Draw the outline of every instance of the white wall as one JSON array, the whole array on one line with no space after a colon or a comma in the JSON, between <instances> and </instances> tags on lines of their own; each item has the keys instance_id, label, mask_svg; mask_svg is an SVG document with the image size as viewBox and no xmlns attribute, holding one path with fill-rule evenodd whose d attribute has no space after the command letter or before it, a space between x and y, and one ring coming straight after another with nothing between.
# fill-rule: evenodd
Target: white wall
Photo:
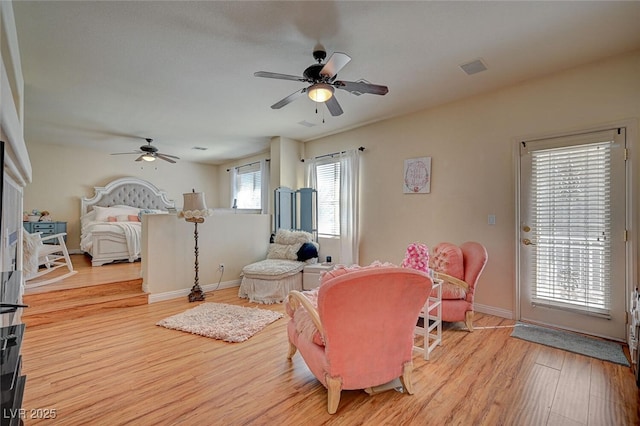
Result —
<instances>
[{"instance_id":1,"label":"white wall","mask_svg":"<svg viewBox=\"0 0 640 426\"><path fill-rule=\"evenodd\" d=\"M198 224L199 268L199 286L207 286L218 283L220 276L218 270L219 264L224 264L224 272L221 285L239 285L241 269L246 265L266 258L269 243L271 215L243 214L215 214L206 218L204 223ZM180 294L187 294L194 284L195 271L194 236L195 225L173 215L146 215L143 221L143 234L147 236L143 244L142 253L143 288L153 296L149 299Z\"/></svg>"},{"instance_id":2,"label":"white wall","mask_svg":"<svg viewBox=\"0 0 640 426\"><path fill-rule=\"evenodd\" d=\"M520 138L584 129L629 118L636 122L640 116L640 51L524 83L501 90L306 143L305 154L309 157L362 146L366 148L361 158L361 230L360 263L367 264L375 260L401 262L408 243L419 241L431 246L441 241L460 242L475 240L487 245L489 261L477 290L476 302L505 313L514 312L516 228L514 147ZM403 163L406 158L432 156L432 182L430 194L403 194ZM633 160L636 170L640 164L638 140L631 140ZM496 225L488 225L488 214L496 215ZM638 189L636 185L634 206L638 212ZM634 228L639 224L636 213Z\"/></svg>"},{"instance_id":3,"label":"white wall","mask_svg":"<svg viewBox=\"0 0 640 426\"><path fill-rule=\"evenodd\" d=\"M79 232L80 198L94 196L94 186L103 186L115 179L128 176L133 176L145 179L168 193L169 198L175 201L177 207L181 207L183 203L183 193L193 190L204 192L208 207L217 207L218 196L217 191L218 167L182 161L172 164L162 161L150 163L135 162L135 156L112 156L107 153L88 149L65 147L28 141L27 146L33 169L33 182L24 189L24 208L29 211L33 209L46 210L50 212L53 220L66 221L68 234L67 245L70 250L79 250L80 237Z\"/></svg>"}]
</instances>

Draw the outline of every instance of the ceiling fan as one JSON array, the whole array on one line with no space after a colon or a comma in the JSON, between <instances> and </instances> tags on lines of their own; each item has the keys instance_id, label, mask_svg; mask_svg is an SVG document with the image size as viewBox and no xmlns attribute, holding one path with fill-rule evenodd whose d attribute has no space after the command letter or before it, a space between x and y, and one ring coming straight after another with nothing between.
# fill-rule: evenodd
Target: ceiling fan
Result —
<instances>
[{"instance_id":1,"label":"ceiling fan","mask_svg":"<svg viewBox=\"0 0 640 426\"><path fill-rule=\"evenodd\" d=\"M306 93L315 102L324 102L332 116L340 116L343 111L334 94L335 88L344 90L358 96L365 93L381 95L388 93L388 86L372 84L362 79L354 82L348 81L336 80L337 74L352 58L348 55L338 52L334 52L326 63L322 63L327 55L324 47L319 44L314 48L313 57L318 62L305 69L302 76L298 76L261 71L255 72L254 76L259 77L289 80L311 83L311 85L295 92L271 106L272 109L280 109Z\"/></svg>"},{"instance_id":2,"label":"ceiling fan","mask_svg":"<svg viewBox=\"0 0 640 426\"><path fill-rule=\"evenodd\" d=\"M140 147L138 151L121 153L112 153L111 155L139 154L142 154L134 161L154 161L158 158L167 161L171 163L176 163L175 159L179 159L179 157L167 154L160 153L158 149L152 145L153 139L149 138L145 138L147 144Z\"/></svg>"}]
</instances>

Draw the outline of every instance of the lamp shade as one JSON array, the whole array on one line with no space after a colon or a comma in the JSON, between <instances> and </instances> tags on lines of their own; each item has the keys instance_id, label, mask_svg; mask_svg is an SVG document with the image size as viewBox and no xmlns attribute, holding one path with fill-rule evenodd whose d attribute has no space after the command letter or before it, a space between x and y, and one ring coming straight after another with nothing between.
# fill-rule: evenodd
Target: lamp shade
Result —
<instances>
[{"instance_id":1,"label":"lamp shade","mask_svg":"<svg viewBox=\"0 0 640 426\"><path fill-rule=\"evenodd\" d=\"M312 85L308 91L309 98L316 102L324 102L328 100L332 97L334 92L334 88L330 85L325 83L317 83Z\"/></svg>"},{"instance_id":2,"label":"lamp shade","mask_svg":"<svg viewBox=\"0 0 640 426\"><path fill-rule=\"evenodd\" d=\"M203 218L210 215L210 210L206 206L204 193L200 192L192 192L190 193L184 193L183 196L184 198L183 211L180 212L179 216L183 217L187 220L192 219L198 219Z\"/></svg>"}]
</instances>

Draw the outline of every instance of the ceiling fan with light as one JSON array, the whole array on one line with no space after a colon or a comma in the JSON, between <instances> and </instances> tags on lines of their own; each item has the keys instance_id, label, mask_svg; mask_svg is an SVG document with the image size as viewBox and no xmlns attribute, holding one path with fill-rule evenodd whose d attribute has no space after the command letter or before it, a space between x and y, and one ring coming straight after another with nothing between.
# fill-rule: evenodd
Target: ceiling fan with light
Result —
<instances>
[{"instance_id":1,"label":"ceiling fan with light","mask_svg":"<svg viewBox=\"0 0 640 426\"><path fill-rule=\"evenodd\" d=\"M140 146L139 150L134 152L114 153L110 155L141 154L135 161L146 161L150 162L154 161L159 158L168 162L172 163L176 163L175 159L179 159L179 157L167 154L160 153L158 149L152 145L153 139L149 138L145 138L147 145Z\"/></svg>"},{"instance_id":2,"label":"ceiling fan with light","mask_svg":"<svg viewBox=\"0 0 640 426\"><path fill-rule=\"evenodd\" d=\"M302 76L298 76L261 71L255 72L253 76L260 77L305 82L311 85L295 92L271 106L272 109L280 109L304 94L308 95L313 101L325 104L332 116L339 116L344 112L334 95L335 88L347 91L358 96L366 93L380 95L384 95L389 92L387 86L373 84L362 79L354 82L348 81L336 80L337 74L352 58L348 55L338 52L334 52L326 63L322 63L326 57L326 51L322 45L318 44L314 49L313 56L317 63L312 65L305 69Z\"/></svg>"}]
</instances>

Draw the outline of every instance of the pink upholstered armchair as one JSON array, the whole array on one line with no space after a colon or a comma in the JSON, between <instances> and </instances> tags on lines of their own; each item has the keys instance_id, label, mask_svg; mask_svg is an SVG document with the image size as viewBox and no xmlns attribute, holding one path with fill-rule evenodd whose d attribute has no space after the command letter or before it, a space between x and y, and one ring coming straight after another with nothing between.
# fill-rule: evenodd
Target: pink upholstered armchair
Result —
<instances>
[{"instance_id":1,"label":"pink upholstered armchair","mask_svg":"<svg viewBox=\"0 0 640 426\"><path fill-rule=\"evenodd\" d=\"M469 331L473 331L474 303L474 294L479 277L485 266L488 258L487 252L484 246L476 242L466 242L459 246L451 243L443 242L433 247L433 253L429 261L431 268L437 273L437 277L444 280L442 295L442 321L452 322L464 321Z\"/></svg>"},{"instance_id":2,"label":"pink upholstered armchair","mask_svg":"<svg viewBox=\"0 0 640 426\"><path fill-rule=\"evenodd\" d=\"M286 308L291 318L287 328L290 345L289 359L299 350L307 365L316 378L328 389L328 413L335 413L339 404L341 390L365 389L385 384L399 377L408 395L413 393L411 377L413 367L412 356L414 329L420 311L432 287L432 282L428 275L422 272L393 266L371 266L357 269L353 271L343 270L341 276L337 271L325 276L318 289L307 292L292 291L288 296Z\"/></svg>"}]
</instances>

